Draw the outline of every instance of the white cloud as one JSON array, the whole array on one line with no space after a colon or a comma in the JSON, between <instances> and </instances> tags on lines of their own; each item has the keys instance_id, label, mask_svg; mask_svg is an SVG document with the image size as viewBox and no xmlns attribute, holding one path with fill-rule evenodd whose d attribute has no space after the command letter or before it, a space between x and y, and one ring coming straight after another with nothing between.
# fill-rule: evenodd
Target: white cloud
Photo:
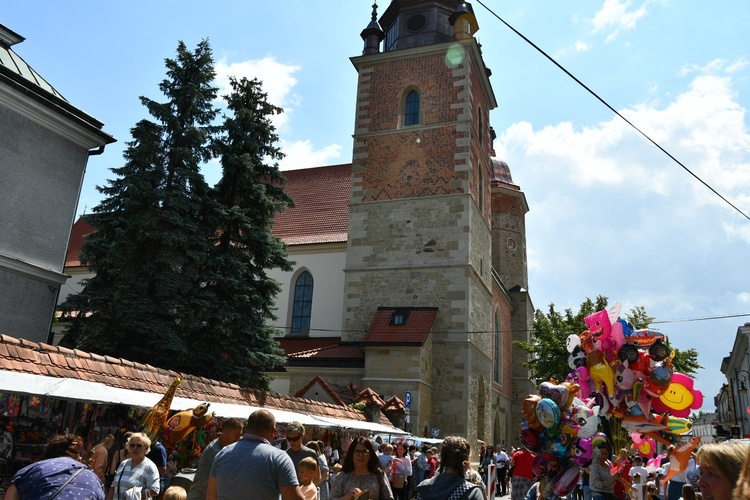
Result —
<instances>
[{"instance_id":1,"label":"white cloud","mask_svg":"<svg viewBox=\"0 0 750 500\"><path fill-rule=\"evenodd\" d=\"M575 43L574 48L576 52L584 52L590 50L591 46L587 43L582 41L579 41Z\"/></svg>"},{"instance_id":2,"label":"white cloud","mask_svg":"<svg viewBox=\"0 0 750 500\"><path fill-rule=\"evenodd\" d=\"M284 109L284 113L273 116L272 121L277 130L282 131L287 128L294 108L300 106L301 98L292 91L298 82L294 75L300 68L300 66L280 63L273 57L267 57L262 59L245 61L233 63L228 63L224 58L218 61L215 68L217 74L215 78L220 89L218 94L223 95L230 93L229 78L232 76L238 79L244 77L250 79L257 78L263 82L263 91L267 93L269 102Z\"/></svg>"},{"instance_id":3,"label":"white cloud","mask_svg":"<svg viewBox=\"0 0 750 500\"><path fill-rule=\"evenodd\" d=\"M326 165L334 164L339 161L342 147L337 144L333 144L326 146L319 150L315 150L312 143L308 140L291 142L281 139L280 144L281 149L286 156L279 162L280 170L289 170L316 167Z\"/></svg>"},{"instance_id":4,"label":"white cloud","mask_svg":"<svg viewBox=\"0 0 750 500\"><path fill-rule=\"evenodd\" d=\"M644 194L691 196L699 204L723 204L723 202L618 117L614 117L608 121L577 129L570 122L558 123L535 131L530 123L520 122L511 126L501 135L498 148L512 167L513 156L523 155L524 167L543 177L550 177L578 188L621 185ZM713 63L693 79L686 90L674 98L666 107L660 108L651 103L643 103L620 112L630 121L716 190L746 210L750 210L750 196L744 187L750 185L750 135L745 124L745 109L737 102L731 76L708 73L735 65Z\"/></svg>"},{"instance_id":5,"label":"white cloud","mask_svg":"<svg viewBox=\"0 0 750 500\"><path fill-rule=\"evenodd\" d=\"M746 304L750 304L750 293L746 292L742 292L738 294L737 295L737 299L738 301Z\"/></svg>"},{"instance_id":6,"label":"white cloud","mask_svg":"<svg viewBox=\"0 0 750 500\"><path fill-rule=\"evenodd\" d=\"M632 0L606 0L601 8L594 16L591 20L594 28L593 33L608 32L606 42L612 41L622 32L634 29L638 21L642 19L647 13L646 7L649 2L645 1L639 7L631 9L633 2Z\"/></svg>"}]
</instances>

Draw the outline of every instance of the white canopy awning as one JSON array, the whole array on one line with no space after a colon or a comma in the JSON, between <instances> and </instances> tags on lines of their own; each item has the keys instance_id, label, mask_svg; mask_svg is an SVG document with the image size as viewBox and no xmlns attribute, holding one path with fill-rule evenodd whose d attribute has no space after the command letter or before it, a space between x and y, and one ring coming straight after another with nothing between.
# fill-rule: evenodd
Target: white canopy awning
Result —
<instances>
[{"instance_id":1,"label":"white canopy awning","mask_svg":"<svg viewBox=\"0 0 750 500\"><path fill-rule=\"evenodd\" d=\"M162 394L119 388L96 382L67 378L50 377L41 375L0 370L0 392L9 392L21 394L34 395L104 404L120 404L151 409L163 396ZM386 434L407 434L399 429L368 422L322 417L265 407L276 419L277 423L286 423L297 421L307 426L366 430ZM249 405L214 402L209 399L197 400L175 396L169 409L177 411L191 409L204 402L210 403L210 409L217 417L247 419L251 413L262 408Z\"/></svg>"},{"instance_id":2,"label":"white canopy awning","mask_svg":"<svg viewBox=\"0 0 750 500\"><path fill-rule=\"evenodd\" d=\"M347 429L356 429L369 431L382 434L406 436L408 433L398 428L377 423L344 419L340 419L327 417L312 416L317 420L327 423L329 426Z\"/></svg>"}]
</instances>

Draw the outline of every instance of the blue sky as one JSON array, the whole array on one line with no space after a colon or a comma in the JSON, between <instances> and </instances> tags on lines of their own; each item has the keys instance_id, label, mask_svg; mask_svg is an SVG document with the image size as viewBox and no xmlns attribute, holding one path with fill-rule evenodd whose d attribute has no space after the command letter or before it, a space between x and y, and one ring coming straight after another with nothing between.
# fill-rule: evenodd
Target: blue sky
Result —
<instances>
[{"instance_id":1,"label":"blue sky","mask_svg":"<svg viewBox=\"0 0 750 500\"><path fill-rule=\"evenodd\" d=\"M625 311L639 304L660 321L750 313L750 222L716 197L474 1L480 40L499 106L491 115L497 155L509 163L515 182L524 190L531 210L527 215L530 290L536 308L576 308L586 298L601 294L622 302ZM277 123L286 157L282 170L351 162L356 73L348 58L362 53L360 31L369 23L372 1L318 2L283 0L276 2L218 1L78 1L70 2L6 0L0 22L28 39L13 49L73 104L106 123L103 129L118 139L103 155L90 159L78 213L95 206L101 198L95 188L112 176L108 169L122 165L122 152L131 127L146 114L137 96L161 100L157 85L164 77L164 58L173 57L179 39L192 48L204 37L211 41L221 85L228 75L261 77L271 100L286 110ZM750 140L745 112L750 104L750 4L741 0L726 0L719 3L668 0L488 1L484 3L544 50L743 211L750 214ZM669 322L657 325L678 348L696 348L706 369L699 372L696 384L705 394L704 410L713 411L713 399L724 380L719 370L722 358L730 353L737 328L750 316L722 320ZM205 170L209 182L219 179L217 164L208 164Z\"/></svg>"}]
</instances>

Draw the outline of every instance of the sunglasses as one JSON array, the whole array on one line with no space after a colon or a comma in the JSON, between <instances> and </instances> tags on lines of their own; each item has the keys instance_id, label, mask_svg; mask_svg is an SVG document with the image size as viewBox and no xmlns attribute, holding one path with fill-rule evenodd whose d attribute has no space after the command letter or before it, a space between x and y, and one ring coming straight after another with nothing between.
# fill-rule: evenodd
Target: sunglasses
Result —
<instances>
[{"instance_id":1,"label":"sunglasses","mask_svg":"<svg viewBox=\"0 0 750 500\"><path fill-rule=\"evenodd\" d=\"M301 435L297 435L299 436L287 436L287 441L291 442L295 442L300 440L301 439Z\"/></svg>"},{"instance_id":2,"label":"sunglasses","mask_svg":"<svg viewBox=\"0 0 750 500\"><path fill-rule=\"evenodd\" d=\"M140 443L131 443L127 445L130 448L135 448L140 449L144 447L144 445Z\"/></svg>"},{"instance_id":3,"label":"sunglasses","mask_svg":"<svg viewBox=\"0 0 750 500\"><path fill-rule=\"evenodd\" d=\"M367 455L371 452L370 451L366 449L357 449L359 450L354 450L353 454L362 456Z\"/></svg>"}]
</instances>

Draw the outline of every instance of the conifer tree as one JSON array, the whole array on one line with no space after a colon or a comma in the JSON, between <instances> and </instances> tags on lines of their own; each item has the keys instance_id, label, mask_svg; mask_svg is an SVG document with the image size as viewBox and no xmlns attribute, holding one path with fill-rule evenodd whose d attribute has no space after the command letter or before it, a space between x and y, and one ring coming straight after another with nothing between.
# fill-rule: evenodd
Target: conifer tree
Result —
<instances>
[{"instance_id":1,"label":"conifer tree","mask_svg":"<svg viewBox=\"0 0 750 500\"><path fill-rule=\"evenodd\" d=\"M200 365L209 377L237 380L254 387L267 388L267 381L262 372L282 364L284 360L273 337L275 330L267 325L268 320L275 319L273 313L274 299L280 289L279 284L267 275L267 269L278 268L288 272L292 269L284 243L271 233L274 215L291 204L291 199L282 187L285 181L276 162L284 156L277 146L278 138L270 118L283 110L269 103L259 80L230 80L232 91L226 98L228 112L224 119L221 138L215 143L215 151L220 156L223 176L215 188L213 209L207 219L214 236L214 243L210 248L205 289L213 306L205 311L203 328L198 332L206 347L200 351Z\"/></svg>"},{"instance_id":2,"label":"conifer tree","mask_svg":"<svg viewBox=\"0 0 750 500\"><path fill-rule=\"evenodd\" d=\"M204 221L211 202L209 189L200 171L200 165L211 156L210 142L217 129L212 124L218 112L213 103L218 91L213 85L214 74L212 53L208 41L202 41L193 52L180 41L176 58L166 60L167 76L159 86L167 99L163 104L141 96L141 101L154 120L141 120L131 131L133 138L124 154L127 163L113 172L119 177L100 190L106 197L93 211L89 221L97 230L83 247L82 261L96 273L79 295L70 299L63 309L80 311L64 340L66 344L103 354L108 354L178 370L187 367L191 350L200 347L188 345L189 332L202 326L199 314L207 305L201 292L202 270L210 243Z\"/></svg>"}]
</instances>

